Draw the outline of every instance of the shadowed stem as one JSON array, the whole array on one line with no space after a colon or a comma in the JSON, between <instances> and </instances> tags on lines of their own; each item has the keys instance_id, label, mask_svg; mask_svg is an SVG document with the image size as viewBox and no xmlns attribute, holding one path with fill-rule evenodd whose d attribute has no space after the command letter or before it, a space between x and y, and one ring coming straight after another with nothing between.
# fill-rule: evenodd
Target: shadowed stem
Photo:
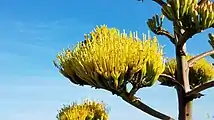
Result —
<instances>
[{"instance_id":1,"label":"shadowed stem","mask_svg":"<svg viewBox=\"0 0 214 120\"><path fill-rule=\"evenodd\" d=\"M185 94L187 95L185 96L189 97L193 95L197 94L202 91L212 87L214 87L214 81L210 81L212 82L208 82L195 88Z\"/></svg>"},{"instance_id":2,"label":"shadowed stem","mask_svg":"<svg viewBox=\"0 0 214 120\"><path fill-rule=\"evenodd\" d=\"M184 86L178 82L175 78L169 75L165 74L161 74L160 77L164 77L169 79L170 81L171 82L179 87L183 88L184 91Z\"/></svg>"},{"instance_id":3,"label":"shadowed stem","mask_svg":"<svg viewBox=\"0 0 214 120\"><path fill-rule=\"evenodd\" d=\"M166 114L160 113L160 112L153 109L139 100L138 98L134 96L130 96L130 94L126 92L119 95L120 96L121 96L124 101L125 99L125 101L139 109L152 116L158 118L162 120L175 120L169 116L165 115Z\"/></svg>"},{"instance_id":4,"label":"shadowed stem","mask_svg":"<svg viewBox=\"0 0 214 120\"><path fill-rule=\"evenodd\" d=\"M171 33L166 30L162 29L163 30L157 30L155 32L154 30L155 34L159 35L163 35L169 38L172 43L175 44L176 44L175 38L174 37Z\"/></svg>"},{"instance_id":5,"label":"shadowed stem","mask_svg":"<svg viewBox=\"0 0 214 120\"><path fill-rule=\"evenodd\" d=\"M186 59L186 51L185 44L179 45L181 44L177 44L176 49L176 53L177 71L177 78L178 82L184 86L184 89L178 88L177 89L178 100L179 106L178 104L179 110L179 120L191 120L192 118L192 101L186 101L186 91L187 93L190 89L189 80L188 75L189 69ZM179 36L175 33L176 42L177 41L185 41L185 40L177 37Z\"/></svg>"}]
</instances>

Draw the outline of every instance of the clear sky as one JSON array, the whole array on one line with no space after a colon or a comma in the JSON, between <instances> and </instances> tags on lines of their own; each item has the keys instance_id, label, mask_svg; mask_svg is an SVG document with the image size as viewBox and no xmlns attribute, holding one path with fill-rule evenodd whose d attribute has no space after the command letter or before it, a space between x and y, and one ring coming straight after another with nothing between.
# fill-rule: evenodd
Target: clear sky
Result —
<instances>
[{"instance_id":1,"label":"clear sky","mask_svg":"<svg viewBox=\"0 0 214 120\"><path fill-rule=\"evenodd\" d=\"M0 120L55 120L57 110L61 108L62 104L68 104L74 101L80 101L86 97L95 100L103 100L111 109L109 114L111 120L155 120L151 117L123 101L118 97L113 95L109 92L102 90L95 90L89 87L82 87L72 84L59 73L52 63L57 53L71 45L83 39L83 34L90 32L96 25L106 24L110 27L114 27L128 31L137 31L140 33L147 33L148 29L146 24L146 20L156 13L160 13L160 9L158 5L149 0L145 0L144 5L136 0L0 0L0 77ZM177 116L177 101L175 89L156 85L151 88L142 89L138 94L144 102L150 105L156 109L175 117ZM194 120L204 120L207 113L214 115L214 107L213 103L214 97L214 89L210 89L204 92L206 96L194 102ZM194 37L188 43L188 51L194 54L201 53L212 48L207 43L207 32L214 32L212 29ZM164 51L167 57L174 57L174 50L171 43L164 37L158 36L160 43L165 46ZM166 27L171 30L169 22L166 21Z\"/></svg>"}]
</instances>

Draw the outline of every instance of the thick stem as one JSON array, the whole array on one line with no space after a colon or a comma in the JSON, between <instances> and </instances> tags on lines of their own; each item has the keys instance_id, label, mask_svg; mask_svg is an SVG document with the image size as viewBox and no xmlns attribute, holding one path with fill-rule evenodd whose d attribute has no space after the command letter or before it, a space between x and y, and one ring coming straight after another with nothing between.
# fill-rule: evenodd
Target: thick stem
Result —
<instances>
[{"instance_id":1,"label":"thick stem","mask_svg":"<svg viewBox=\"0 0 214 120\"><path fill-rule=\"evenodd\" d=\"M152 116L158 118L162 120L174 120L173 118L162 113L160 113L160 112L153 109L139 100L138 98L134 96L130 96L130 94L128 93L124 93L120 94L120 95L124 101L125 101L129 103L139 109Z\"/></svg>"},{"instance_id":2,"label":"thick stem","mask_svg":"<svg viewBox=\"0 0 214 120\"><path fill-rule=\"evenodd\" d=\"M186 98L186 92L190 91L190 88L188 74L189 70L187 64L186 56L185 54L186 50L185 49L185 45L183 46L176 46L176 53L177 69L177 78L180 84L182 84L184 86L184 90L178 87L177 86L177 91L179 106L179 120L191 120L192 118L192 101L187 101Z\"/></svg>"}]
</instances>

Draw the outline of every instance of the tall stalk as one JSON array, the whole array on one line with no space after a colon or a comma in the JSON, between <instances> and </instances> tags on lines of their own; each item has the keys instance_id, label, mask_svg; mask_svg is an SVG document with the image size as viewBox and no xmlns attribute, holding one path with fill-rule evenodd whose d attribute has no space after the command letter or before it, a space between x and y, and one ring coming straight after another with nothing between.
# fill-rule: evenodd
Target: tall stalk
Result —
<instances>
[{"instance_id":1,"label":"tall stalk","mask_svg":"<svg viewBox=\"0 0 214 120\"><path fill-rule=\"evenodd\" d=\"M187 101L186 98L186 91L187 93L190 89L188 74L189 72L187 64L186 56L185 54L186 52L185 45L183 46L176 46L176 53L177 69L177 79L184 87L185 88L177 87L177 92L179 108L179 120L191 120L192 118L192 101ZM179 38L178 39L179 41Z\"/></svg>"}]
</instances>

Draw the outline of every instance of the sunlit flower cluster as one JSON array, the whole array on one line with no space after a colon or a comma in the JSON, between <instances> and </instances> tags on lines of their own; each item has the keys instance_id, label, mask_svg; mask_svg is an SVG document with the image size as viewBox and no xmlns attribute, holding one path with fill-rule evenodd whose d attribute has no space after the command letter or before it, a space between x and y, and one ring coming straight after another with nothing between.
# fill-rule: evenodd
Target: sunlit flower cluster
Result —
<instances>
[{"instance_id":1,"label":"sunlit flower cluster","mask_svg":"<svg viewBox=\"0 0 214 120\"><path fill-rule=\"evenodd\" d=\"M57 56L56 66L59 68L61 73L66 77L70 79L72 83L83 85L90 85L98 88L111 89L116 90L121 87L134 77L136 73L140 73L141 75L137 82L144 84L143 86L151 86L158 78L160 74L164 71L163 56L162 48L159 45L156 38L146 38L146 35L143 35L143 40L139 39L136 33L130 33L128 36L125 32L120 34L120 31L114 28L109 28L104 25L96 28L90 34L86 35L84 41L79 43L72 49L67 49Z\"/></svg>"},{"instance_id":2,"label":"sunlit flower cluster","mask_svg":"<svg viewBox=\"0 0 214 120\"><path fill-rule=\"evenodd\" d=\"M108 120L108 115L106 107L104 103L86 100L81 104L73 103L70 105L62 107L57 116L57 118L59 120Z\"/></svg>"}]
</instances>

